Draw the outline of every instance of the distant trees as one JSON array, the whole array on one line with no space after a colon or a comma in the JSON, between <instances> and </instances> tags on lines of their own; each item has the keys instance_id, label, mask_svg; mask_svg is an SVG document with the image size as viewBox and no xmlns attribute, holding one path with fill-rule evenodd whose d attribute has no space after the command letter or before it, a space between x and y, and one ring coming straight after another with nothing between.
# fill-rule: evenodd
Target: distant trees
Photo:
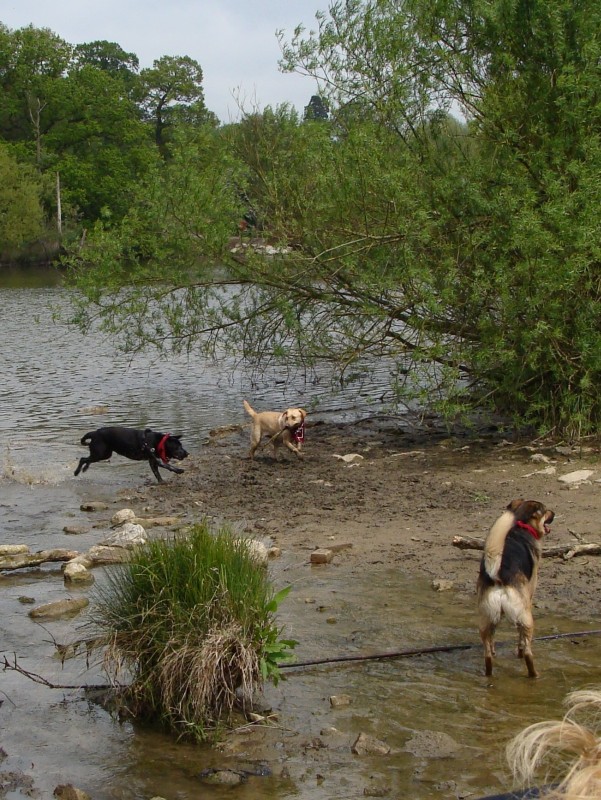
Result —
<instances>
[{"instance_id":1,"label":"distant trees","mask_svg":"<svg viewBox=\"0 0 601 800\"><path fill-rule=\"evenodd\" d=\"M148 172L120 225L98 227L86 250L73 255L86 299L98 301L107 329L125 334L128 346L234 347L249 357L286 359L309 366L319 360L332 364L343 378L367 361L388 364L393 396L406 403L430 404L452 416L475 407L494 409L515 422L574 436L596 431L601 418L601 268L599 246L601 137L598 66L601 59L601 5L591 0L508 5L501 0L474 5L470 0L348 0L318 15L318 31L307 38L301 28L282 47L282 68L316 78L328 120L311 100L304 119L287 107L247 115L240 123L190 137L178 128L169 143L169 160ZM231 251L231 230L249 203L261 217L267 242L285 249L266 255L248 248L243 257ZM237 289L221 292L224 282Z\"/></svg>"},{"instance_id":2,"label":"distant trees","mask_svg":"<svg viewBox=\"0 0 601 800\"><path fill-rule=\"evenodd\" d=\"M0 105L0 139L5 159L18 164L23 180L22 194L30 197L32 166L37 172L38 203L47 222L45 233L50 238L57 239L55 187L56 175L60 175L62 213L65 218L63 244L101 218L112 225L122 218L128 208L131 189L157 164L157 159L169 157L169 145L177 125L216 125L216 117L205 108L200 64L187 57L164 57L156 61L151 69L139 71L139 59L114 42L100 41L71 45L49 30L30 26L14 31L0 23L0 89L3 101ZM25 248L29 237L18 237L16 229L9 238L0 238L0 252L13 248L17 238ZM34 240L34 229L41 235L40 219L38 215L27 229Z\"/></svg>"}]
</instances>

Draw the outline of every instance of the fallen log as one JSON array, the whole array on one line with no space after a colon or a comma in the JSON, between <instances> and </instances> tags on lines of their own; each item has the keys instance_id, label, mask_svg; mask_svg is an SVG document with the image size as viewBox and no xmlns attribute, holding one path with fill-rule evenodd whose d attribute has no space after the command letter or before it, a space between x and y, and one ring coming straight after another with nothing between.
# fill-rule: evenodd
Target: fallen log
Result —
<instances>
[{"instance_id":1,"label":"fallen log","mask_svg":"<svg viewBox=\"0 0 601 800\"><path fill-rule=\"evenodd\" d=\"M555 557L559 556L567 560L579 555L601 555L601 544L595 543L581 543L572 545L558 545L547 547L543 547L542 553L543 557ZM462 549L468 549L483 550L484 546L484 540L476 539L471 537L455 536L452 541L453 546Z\"/></svg>"},{"instance_id":2,"label":"fallen log","mask_svg":"<svg viewBox=\"0 0 601 800\"><path fill-rule=\"evenodd\" d=\"M34 553L27 552L27 553L6 554L0 556L0 571L7 570L13 570L36 566L49 562L65 562L74 558L78 555L77 551L62 549L38 551Z\"/></svg>"}]
</instances>

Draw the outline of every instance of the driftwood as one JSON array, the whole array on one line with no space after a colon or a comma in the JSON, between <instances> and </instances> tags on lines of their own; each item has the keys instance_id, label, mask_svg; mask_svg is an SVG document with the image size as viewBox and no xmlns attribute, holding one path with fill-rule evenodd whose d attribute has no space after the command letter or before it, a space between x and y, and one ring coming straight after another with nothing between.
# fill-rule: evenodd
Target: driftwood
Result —
<instances>
[{"instance_id":1,"label":"driftwood","mask_svg":"<svg viewBox=\"0 0 601 800\"><path fill-rule=\"evenodd\" d=\"M566 560L578 555L601 555L601 544L595 543L581 543L572 545L559 545L544 547L542 553L543 557L562 557ZM461 549L468 549L483 550L484 546L484 540L477 539L470 537L456 536L453 538L452 545Z\"/></svg>"},{"instance_id":2,"label":"driftwood","mask_svg":"<svg viewBox=\"0 0 601 800\"><path fill-rule=\"evenodd\" d=\"M14 570L28 567L37 566L43 563L52 562L64 562L69 561L78 555L77 551L62 549L38 551L34 553L29 552L10 554L4 554L0 555L0 571L7 570Z\"/></svg>"}]
</instances>

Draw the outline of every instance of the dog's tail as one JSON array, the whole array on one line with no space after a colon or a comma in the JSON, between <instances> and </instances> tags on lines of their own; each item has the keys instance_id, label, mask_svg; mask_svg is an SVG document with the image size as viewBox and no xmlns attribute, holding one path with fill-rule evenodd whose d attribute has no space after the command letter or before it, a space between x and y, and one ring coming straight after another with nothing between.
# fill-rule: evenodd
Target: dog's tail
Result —
<instances>
[{"instance_id":1,"label":"dog's tail","mask_svg":"<svg viewBox=\"0 0 601 800\"><path fill-rule=\"evenodd\" d=\"M246 411L250 416L254 418L255 417L257 413L250 405L246 400L243 400L243 404Z\"/></svg>"},{"instance_id":2,"label":"dog's tail","mask_svg":"<svg viewBox=\"0 0 601 800\"><path fill-rule=\"evenodd\" d=\"M483 558L484 568L488 576L493 580L497 580L499 571L501 566L502 555L507 535L515 523L515 516L513 511L506 510L496 521L491 528L484 543L484 556Z\"/></svg>"},{"instance_id":3,"label":"dog's tail","mask_svg":"<svg viewBox=\"0 0 601 800\"><path fill-rule=\"evenodd\" d=\"M92 438L94 433L93 431L87 433L81 438L80 443L85 446Z\"/></svg>"}]
</instances>

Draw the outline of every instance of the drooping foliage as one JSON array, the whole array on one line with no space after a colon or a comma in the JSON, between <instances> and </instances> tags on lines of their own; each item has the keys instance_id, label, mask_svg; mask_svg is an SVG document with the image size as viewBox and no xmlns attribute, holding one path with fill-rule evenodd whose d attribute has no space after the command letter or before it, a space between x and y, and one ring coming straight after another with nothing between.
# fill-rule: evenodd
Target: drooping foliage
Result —
<instances>
[{"instance_id":1,"label":"drooping foliage","mask_svg":"<svg viewBox=\"0 0 601 800\"><path fill-rule=\"evenodd\" d=\"M219 128L200 125L191 94L181 110L176 95L168 115L162 115L159 75L145 109L164 159L151 164L129 194L129 208L108 224L99 220L84 250L72 253L73 276L86 297L78 318L84 328L95 311L128 348L152 345L235 351L264 362L275 357L308 365L325 361L344 377L368 363L388 364L393 401L434 405L450 415L484 406L515 422L575 436L594 432L601 417L597 386L601 377L599 219L601 8L592 0L345 0L318 14L315 34L298 29L288 41L281 34L282 68L308 75L319 84L319 107L310 101L303 119L288 106L249 113L238 123Z\"/></svg>"}]
</instances>

